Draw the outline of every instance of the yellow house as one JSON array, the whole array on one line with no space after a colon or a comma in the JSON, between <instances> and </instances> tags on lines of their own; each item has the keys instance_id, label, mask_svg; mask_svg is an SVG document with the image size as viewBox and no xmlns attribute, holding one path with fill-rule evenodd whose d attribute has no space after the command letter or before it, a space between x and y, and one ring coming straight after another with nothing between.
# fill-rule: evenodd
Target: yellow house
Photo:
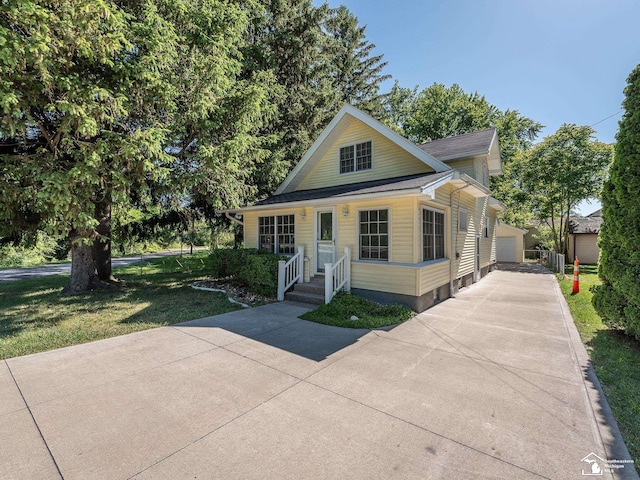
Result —
<instances>
[{"instance_id":1,"label":"yellow house","mask_svg":"<svg viewBox=\"0 0 640 480\"><path fill-rule=\"evenodd\" d=\"M341 287L377 301L402 303L417 311L422 311L454 294L460 288L478 280L492 269L496 261L496 214L505 207L493 198L489 189L489 176L501 173L498 139L494 128L431 142L417 146L373 118L349 105L345 105L327 127L273 195L252 205L225 212L243 220L245 247L261 248L291 256L291 261L281 264L280 299L286 290L301 289L305 282L320 282L327 302Z\"/></svg>"}]
</instances>

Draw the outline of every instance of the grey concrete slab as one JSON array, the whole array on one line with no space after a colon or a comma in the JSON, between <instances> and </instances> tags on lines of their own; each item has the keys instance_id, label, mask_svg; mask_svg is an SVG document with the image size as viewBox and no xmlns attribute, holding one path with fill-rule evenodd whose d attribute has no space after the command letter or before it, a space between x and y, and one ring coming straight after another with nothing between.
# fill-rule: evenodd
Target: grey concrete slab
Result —
<instances>
[{"instance_id":1,"label":"grey concrete slab","mask_svg":"<svg viewBox=\"0 0 640 480\"><path fill-rule=\"evenodd\" d=\"M410 479L450 478L475 480L479 478L526 479L541 477L504 461L495 455L488 455L392 417L326 390L302 382L242 417L136 476L136 479L172 480L179 478L270 479Z\"/></svg>"},{"instance_id":2,"label":"grey concrete slab","mask_svg":"<svg viewBox=\"0 0 640 480\"><path fill-rule=\"evenodd\" d=\"M390 339L379 338L310 377L309 382L468 446L489 455L495 455L509 463L548 478L572 478L573 469L585 455L593 451L602 451L592 427L592 420L585 408L583 385L579 378L574 383L547 376L539 376L534 383L530 375L466 357L423 347L397 343Z\"/></svg>"},{"instance_id":3,"label":"grey concrete slab","mask_svg":"<svg viewBox=\"0 0 640 480\"><path fill-rule=\"evenodd\" d=\"M17 386L5 361L0 361L0 417L7 414L27 408L21 394Z\"/></svg>"},{"instance_id":4,"label":"grey concrete slab","mask_svg":"<svg viewBox=\"0 0 640 480\"><path fill-rule=\"evenodd\" d=\"M22 410L14 411L0 416L0 477L4 480L57 479L62 479L48 450L28 410L24 407Z\"/></svg>"},{"instance_id":5,"label":"grey concrete slab","mask_svg":"<svg viewBox=\"0 0 640 480\"><path fill-rule=\"evenodd\" d=\"M32 406L130 376L140 372L183 359L216 347L170 328L159 328L132 334L7 360L15 377L19 380L24 396Z\"/></svg>"},{"instance_id":6,"label":"grey concrete slab","mask_svg":"<svg viewBox=\"0 0 640 480\"><path fill-rule=\"evenodd\" d=\"M553 276L520 267L511 272L498 271L406 323L386 331L360 332L312 324L296 318L309 307L287 302L240 311L61 350L12 359L0 366L0 417L0 431L13 430L8 439L17 445L0 454L0 470L22 478L56 478L47 459L47 445L65 479L192 478L349 478L458 479L583 478L581 459L591 452L608 459L629 458L624 447ZM27 399L22 409L21 396L7 366ZM639 479L630 468L620 478Z\"/></svg>"},{"instance_id":7,"label":"grey concrete slab","mask_svg":"<svg viewBox=\"0 0 640 480\"><path fill-rule=\"evenodd\" d=\"M301 320L295 323L289 324L286 329L270 331L250 339L246 339L228 346L229 350L302 379L323 368L328 364L346 355L355 348L359 348L376 336L368 330L354 329L345 329Z\"/></svg>"},{"instance_id":8,"label":"grey concrete slab","mask_svg":"<svg viewBox=\"0 0 640 480\"><path fill-rule=\"evenodd\" d=\"M526 330L510 329L506 333L504 327L488 325L479 321L470 321L465 318L457 321L456 328L451 328L451 322L441 321L432 322L424 326L431 331L428 335L425 331L425 336L430 337L434 336L442 341L444 350L448 347L462 355L506 366L523 369L528 371L557 376L572 381L576 379L576 371L565 367L573 363L573 353L569 340L565 337L547 335ZM395 338L396 332L392 331L388 336ZM419 323L423 323L423 319L417 319Z\"/></svg>"},{"instance_id":9,"label":"grey concrete slab","mask_svg":"<svg viewBox=\"0 0 640 480\"><path fill-rule=\"evenodd\" d=\"M296 379L221 349L215 349L67 396L32 407L34 416L66 480L77 479L127 478L251 410L294 384Z\"/></svg>"}]
</instances>

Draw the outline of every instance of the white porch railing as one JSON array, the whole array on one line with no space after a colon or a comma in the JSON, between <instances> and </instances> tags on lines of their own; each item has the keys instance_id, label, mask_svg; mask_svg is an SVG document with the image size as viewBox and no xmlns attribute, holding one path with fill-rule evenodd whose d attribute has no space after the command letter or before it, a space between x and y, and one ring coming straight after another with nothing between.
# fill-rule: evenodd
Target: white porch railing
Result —
<instances>
[{"instance_id":1,"label":"white porch railing","mask_svg":"<svg viewBox=\"0 0 640 480\"><path fill-rule=\"evenodd\" d=\"M304 247L299 247L297 252L292 258L287 261L281 260L278 265L278 280L277 301L283 301L285 292L295 283L303 283L303 269Z\"/></svg>"},{"instance_id":2,"label":"white porch railing","mask_svg":"<svg viewBox=\"0 0 640 480\"><path fill-rule=\"evenodd\" d=\"M338 291L344 288L347 292L350 291L350 273L351 261L350 248L345 246L344 255L333 264L329 263L325 263L325 304L328 304Z\"/></svg>"}]
</instances>

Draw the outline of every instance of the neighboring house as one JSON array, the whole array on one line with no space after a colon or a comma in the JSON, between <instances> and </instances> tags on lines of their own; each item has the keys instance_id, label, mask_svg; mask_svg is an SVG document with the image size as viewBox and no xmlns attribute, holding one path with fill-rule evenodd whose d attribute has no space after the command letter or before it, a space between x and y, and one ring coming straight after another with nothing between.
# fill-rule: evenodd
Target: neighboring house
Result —
<instances>
[{"instance_id":1,"label":"neighboring house","mask_svg":"<svg viewBox=\"0 0 640 480\"><path fill-rule=\"evenodd\" d=\"M599 210L585 217L571 217L569 225L569 259L574 260L577 255L581 264L597 264L599 259L600 250L598 246L598 236L602 223L602 215L601 210Z\"/></svg>"},{"instance_id":2,"label":"neighboring house","mask_svg":"<svg viewBox=\"0 0 640 480\"><path fill-rule=\"evenodd\" d=\"M524 261L524 237L527 231L513 226L502 223L497 224L496 239L496 257L498 262L515 262L519 263Z\"/></svg>"},{"instance_id":3,"label":"neighboring house","mask_svg":"<svg viewBox=\"0 0 640 480\"><path fill-rule=\"evenodd\" d=\"M273 195L252 205L224 211L231 218L243 217L245 247L255 247L293 256L292 263L302 265L302 259L296 260L298 249L304 247L304 275L299 280L323 276L328 263L332 276L334 262L339 263L346 246L351 251L347 266L353 293L380 301L402 303L421 312L492 271L496 261L496 214L505 207L492 197L489 188L489 176L502 173L498 140L495 128L435 141L417 146L366 114L346 104L330 123Z\"/></svg>"}]
</instances>

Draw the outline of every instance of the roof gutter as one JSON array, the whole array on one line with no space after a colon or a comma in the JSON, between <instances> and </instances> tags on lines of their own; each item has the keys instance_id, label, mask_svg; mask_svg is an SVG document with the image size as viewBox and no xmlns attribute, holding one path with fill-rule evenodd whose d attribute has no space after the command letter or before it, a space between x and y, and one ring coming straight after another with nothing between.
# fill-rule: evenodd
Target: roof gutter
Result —
<instances>
[{"instance_id":1,"label":"roof gutter","mask_svg":"<svg viewBox=\"0 0 640 480\"><path fill-rule=\"evenodd\" d=\"M224 211L225 217L229 219L229 220L242 226L244 226L244 222L240 220L234 216L232 216L230 211Z\"/></svg>"}]
</instances>

